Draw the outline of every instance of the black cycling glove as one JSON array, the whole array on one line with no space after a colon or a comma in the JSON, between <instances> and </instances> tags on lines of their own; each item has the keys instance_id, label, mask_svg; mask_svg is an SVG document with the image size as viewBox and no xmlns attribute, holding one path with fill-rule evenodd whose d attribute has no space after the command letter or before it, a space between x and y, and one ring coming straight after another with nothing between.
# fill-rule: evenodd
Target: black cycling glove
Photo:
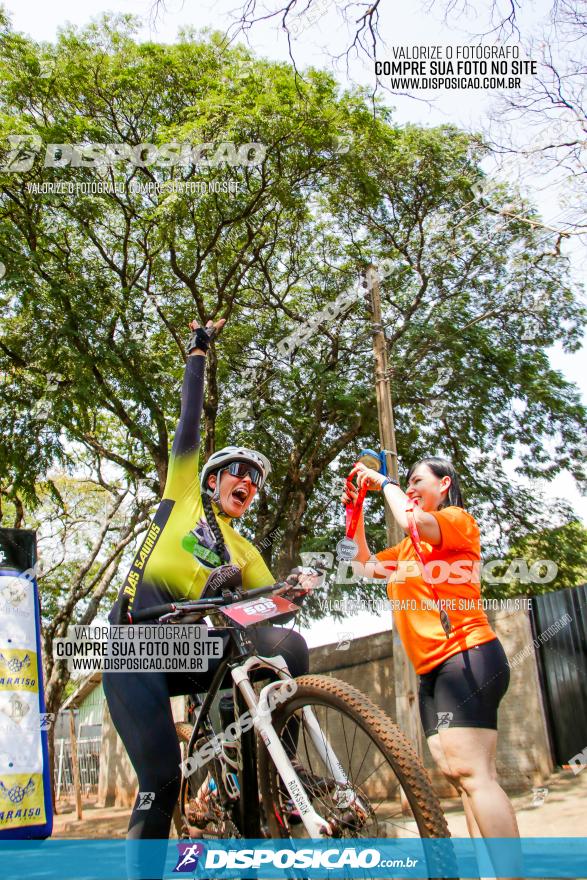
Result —
<instances>
[{"instance_id":1,"label":"black cycling glove","mask_svg":"<svg viewBox=\"0 0 587 880\"><path fill-rule=\"evenodd\" d=\"M199 327L194 331L192 332L187 345L187 351L188 355L194 349L199 348L206 352L208 349L210 342L216 334L215 328L213 327L205 328Z\"/></svg>"}]
</instances>

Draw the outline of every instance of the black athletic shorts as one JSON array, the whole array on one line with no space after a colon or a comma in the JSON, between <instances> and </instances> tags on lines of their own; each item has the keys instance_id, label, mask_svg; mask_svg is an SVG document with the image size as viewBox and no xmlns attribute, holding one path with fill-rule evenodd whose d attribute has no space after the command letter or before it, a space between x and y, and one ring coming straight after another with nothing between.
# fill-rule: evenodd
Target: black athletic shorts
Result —
<instances>
[{"instance_id":1,"label":"black athletic shorts","mask_svg":"<svg viewBox=\"0 0 587 880\"><path fill-rule=\"evenodd\" d=\"M453 655L429 672L419 677L419 701L421 718L426 737L436 734L439 727L471 727L497 729L497 712L499 704L509 685L510 671L506 655L499 639L495 639Z\"/></svg>"}]
</instances>

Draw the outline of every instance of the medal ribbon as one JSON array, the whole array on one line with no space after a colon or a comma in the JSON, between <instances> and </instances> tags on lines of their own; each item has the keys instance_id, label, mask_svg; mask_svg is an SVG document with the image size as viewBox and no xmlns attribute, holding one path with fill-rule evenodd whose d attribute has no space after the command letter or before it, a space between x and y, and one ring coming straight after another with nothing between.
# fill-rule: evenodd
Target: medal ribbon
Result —
<instances>
[{"instance_id":1,"label":"medal ribbon","mask_svg":"<svg viewBox=\"0 0 587 880\"><path fill-rule=\"evenodd\" d=\"M367 490L366 482L364 482L360 489L355 504L345 504L346 522L346 538L353 539L357 528L358 522ZM346 483L347 489L353 485L351 479L347 477Z\"/></svg>"}]
</instances>

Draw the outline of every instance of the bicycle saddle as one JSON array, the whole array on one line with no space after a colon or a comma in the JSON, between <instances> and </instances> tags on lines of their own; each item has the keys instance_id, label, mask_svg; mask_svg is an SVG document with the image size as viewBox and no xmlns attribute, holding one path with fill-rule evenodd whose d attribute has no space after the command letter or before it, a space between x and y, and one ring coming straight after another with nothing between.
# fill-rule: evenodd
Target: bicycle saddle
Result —
<instances>
[{"instance_id":1,"label":"bicycle saddle","mask_svg":"<svg viewBox=\"0 0 587 880\"><path fill-rule=\"evenodd\" d=\"M200 598L212 598L221 596L224 590L236 591L242 587L242 571L238 566L231 564L225 564L213 570L209 576L203 589Z\"/></svg>"}]
</instances>

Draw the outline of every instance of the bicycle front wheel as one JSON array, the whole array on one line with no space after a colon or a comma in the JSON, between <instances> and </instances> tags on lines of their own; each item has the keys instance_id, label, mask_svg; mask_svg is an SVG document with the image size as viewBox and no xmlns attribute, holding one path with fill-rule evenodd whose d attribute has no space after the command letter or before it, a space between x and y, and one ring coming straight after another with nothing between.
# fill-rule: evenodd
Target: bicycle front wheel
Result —
<instances>
[{"instance_id":1,"label":"bicycle front wheel","mask_svg":"<svg viewBox=\"0 0 587 880\"><path fill-rule=\"evenodd\" d=\"M308 675L296 679L297 692L273 711L272 722L316 812L330 823L334 837L371 838L450 837L449 829L429 776L409 742L386 714L355 688L337 679L318 675ZM259 780L271 837L306 837L307 833L265 747L259 749Z\"/></svg>"}]
</instances>

